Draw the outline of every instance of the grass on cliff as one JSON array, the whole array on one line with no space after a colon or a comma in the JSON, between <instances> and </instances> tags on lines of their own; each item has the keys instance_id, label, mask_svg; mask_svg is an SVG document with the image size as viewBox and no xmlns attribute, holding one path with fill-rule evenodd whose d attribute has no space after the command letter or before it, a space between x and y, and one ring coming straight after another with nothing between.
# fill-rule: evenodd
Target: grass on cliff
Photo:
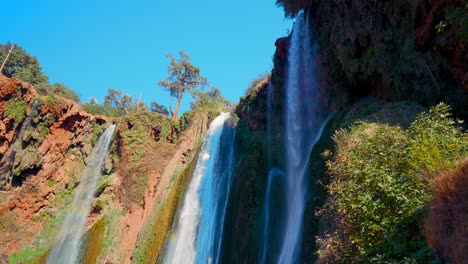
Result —
<instances>
[{"instance_id":1,"label":"grass on cliff","mask_svg":"<svg viewBox=\"0 0 468 264\"><path fill-rule=\"evenodd\" d=\"M26 113L27 104L22 100L16 99L12 99L8 104L3 114L3 117L12 117L15 121L15 126L16 126L24 120Z\"/></svg>"},{"instance_id":2,"label":"grass on cliff","mask_svg":"<svg viewBox=\"0 0 468 264\"><path fill-rule=\"evenodd\" d=\"M148 177L151 171L161 173L165 163L173 154L176 148L178 138L179 128L175 122L167 117L156 113L142 113L125 116L120 122L118 128L118 142L120 155L122 158L118 170L119 173L123 178L122 200L128 208L131 204L139 204L144 207L143 201L144 195L149 184Z\"/></svg>"},{"instance_id":3,"label":"grass on cliff","mask_svg":"<svg viewBox=\"0 0 468 264\"><path fill-rule=\"evenodd\" d=\"M330 197L319 214L328 221L328 225L335 227L316 241L322 246L319 255L322 260L342 263L357 262L382 262L395 261L424 262L430 259L430 251L426 245L426 240L421 230L422 223L430 196L430 187L436 180L429 176L441 170L455 167L468 153L468 134L464 133L459 126L458 121L451 118L448 105L440 104L430 109L429 113L420 114L406 131L400 127L382 124L361 122L355 124L348 130L339 130L334 134L335 154L327 150L324 155L331 159L327 162L328 171L331 176L331 182L328 186Z\"/></svg>"}]
</instances>

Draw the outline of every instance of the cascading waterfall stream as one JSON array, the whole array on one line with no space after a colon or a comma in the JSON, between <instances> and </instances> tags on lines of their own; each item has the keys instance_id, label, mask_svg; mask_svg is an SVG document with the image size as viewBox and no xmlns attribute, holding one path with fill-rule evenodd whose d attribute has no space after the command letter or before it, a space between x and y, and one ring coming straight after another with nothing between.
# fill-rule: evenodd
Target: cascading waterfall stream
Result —
<instances>
[{"instance_id":1,"label":"cascading waterfall stream","mask_svg":"<svg viewBox=\"0 0 468 264\"><path fill-rule=\"evenodd\" d=\"M231 119L231 113L223 113L211 123L204 140L194 172L183 201L180 213L175 226L174 235L168 242L162 263L219 263L225 213L232 181L234 157L233 147L236 129L228 124Z\"/></svg>"},{"instance_id":2,"label":"cascading waterfall stream","mask_svg":"<svg viewBox=\"0 0 468 264\"><path fill-rule=\"evenodd\" d=\"M101 175L102 166L109 149L110 145L115 129L115 125L110 125L103 133L100 137L89 158L89 162L85 169L73 200L71 212L67 216L61 230L59 235L60 239L48 256L47 263L52 264L70 264L78 262L80 247L80 241L84 231L87 218L91 208L91 203L97 186L97 181Z\"/></svg>"},{"instance_id":3,"label":"cascading waterfall stream","mask_svg":"<svg viewBox=\"0 0 468 264\"><path fill-rule=\"evenodd\" d=\"M288 70L285 88L284 128L285 126L284 140L285 162L282 169L271 167L268 178L265 202L265 222L263 248L260 257L260 263L295 263L299 262L302 237L302 228L307 194L309 157L315 144L318 140L326 123L325 116L319 95L319 91L316 76L315 59L318 47L311 35L309 20L305 12L301 11L298 15L293 29L288 56ZM284 208L273 208L271 198L284 196ZM275 185L282 186L282 190L274 192L272 185L276 181ZM273 227L272 220L277 220Z\"/></svg>"}]
</instances>

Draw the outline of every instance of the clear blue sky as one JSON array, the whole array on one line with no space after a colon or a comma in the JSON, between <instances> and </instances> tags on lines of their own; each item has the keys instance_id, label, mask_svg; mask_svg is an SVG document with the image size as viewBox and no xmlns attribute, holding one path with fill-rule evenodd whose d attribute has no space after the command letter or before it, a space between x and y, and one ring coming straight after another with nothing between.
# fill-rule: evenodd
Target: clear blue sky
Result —
<instances>
[{"instance_id":1,"label":"clear blue sky","mask_svg":"<svg viewBox=\"0 0 468 264\"><path fill-rule=\"evenodd\" d=\"M20 44L29 53L38 57L44 72L49 76L51 83L61 82L78 92L84 102L94 95L100 103L109 88L121 89L135 98L141 97L144 102L156 101L167 106L174 103L163 89L157 86L157 81L166 78L168 59L164 56L169 52L176 55L178 50L185 50L192 58L192 63L200 68L202 75L207 77L213 85L220 87L224 95L233 102L237 102L244 93L251 81L260 74L271 70L275 39L285 35L292 25L292 20L285 20L282 9L275 6L275 0L245 0L231 1L209 0L171 0L167 1L153 0L83 0L79 1L49 0L15 0L2 2L2 17L3 25L0 31L0 42L5 43L9 41ZM185 97L182 110L187 110L191 98Z\"/></svg>"}]
</instances>

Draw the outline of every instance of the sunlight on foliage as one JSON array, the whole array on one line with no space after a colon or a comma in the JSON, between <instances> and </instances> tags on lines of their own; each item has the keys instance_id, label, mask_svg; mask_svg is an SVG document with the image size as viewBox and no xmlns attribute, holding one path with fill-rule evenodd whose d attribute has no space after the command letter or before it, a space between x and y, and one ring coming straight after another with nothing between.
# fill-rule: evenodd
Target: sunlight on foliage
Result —
<instances>
[{"instance_id":1,"label":"sunlight on foliage","mask_svg":"<svg viewBox=\"0 0 468 264\"><path fill-rule=\"evenodd\" d=\"M332 136L337 150L333 158L326 163L332 180L328 188L331 197L319 213L325 217L335 215L334 224L338 227L336 233L326 238L319 238L317 243L330 245L329 251L338 252L335 260L344 263L352 261L375 262L380 263L405 259L405 263L427 261L430 255L425 239L421 232L420 227L424 211L430 197L430 183L423 175L456 166L468 153L468 136L457 126L458 122L450 117L449 107L443 103L431 108L429 113L420 114L417 119L406 132L399 127L372 123L357 123L348 130L339 130ZM328 254L322 251L322 255Z\"/></svg>"}]
</instances>

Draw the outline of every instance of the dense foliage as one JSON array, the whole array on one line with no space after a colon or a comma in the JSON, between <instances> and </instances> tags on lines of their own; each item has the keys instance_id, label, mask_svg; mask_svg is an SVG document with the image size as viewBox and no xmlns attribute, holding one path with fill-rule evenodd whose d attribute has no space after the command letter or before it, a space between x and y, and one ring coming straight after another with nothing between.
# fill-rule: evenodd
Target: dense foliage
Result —
<instances>
[{"instance_id":1,"label":"dense foliage","mask_svg":"<svg viewBox=\"0 0 468 264\"><path fill-rule=\"evenodd\" d=\"M30 55L21 47L16 44L11 54L2 71L3 74L8 77L15 77L31 84L36 85L41 84L48 83L48 77L43 73L40 65L36 57ZM4 61L13 44L8 42L6 45L0 44L0 65Z\"/></svg>"},{"instance_id":2,"label":"dense foliage","mask_svg":"<svg viewBox=\"0 0 468 264\"><path fill-rule=\"evenodd\" d=\"M169 112L165 106L161 105L156 102L151 102L150 107L151 112L153 112L161 114L168 116L169 114Z\"/></svg>"},{"instance_id":3,"label":"dense foliage","mask_svg":"<svg viewBox=\"0 0 468 264\"><path fill-rule=\"evenodd\" d=\"M16 99L12 99L8 104L3 114L3 117L12 117L15 121L15 125L16 125L20 124L23 120L25 116L26 112L26 107L27 107L26 103L22 100Z\"/></svg>"},{"instance_id":4,"label":"dense foliage","mask_svg":"<svg viewBox=\"0 0 468 264\"><path fill-rule=\"evenodd\" d=\"M25 82L32 84L41 95L48 95L53 94L79 102L79 96L73 90L61 83L56 83L52 85L48 82L48 77L42 71L41 67L37 58L29 54L19 45L15 45L14 48L5 64L5 66L1 73L8 77L15 77ZM8 43L5 45L0 44L0 63L3 63L8 53L13 45L12 43Z\"/></svg>"},{"instance_id":5,"label":"dense foliage","mask_svg":"<svg viewBox=\"0 0 468 264\"><path fill-rule=\"evenodd\" d=\"M439 104L426 113L421 114L408 130L404 131L399 127L380 124L356 123L349 131L343 130L337 131L334 136L336 152L332 159L326 163L332 180L328 187L330 197L320 214L337 227L335 231L319 239L318 244L327 245L320 253L322 258L347 263L354 261L370 262L372 261L383 262L404 260L409 262L426 260L431 256L420 228L425 207L429 201L431 180L427 174L453 167L459 163L462 158L468 156L468 135L457 126L457 121L451 118L448 105ZM327 150L323 155L330 156Z\"/></svg>"},{"instance_id":6,"label":"dense foliage","mask_svg":"<svg viewBox=\"0 0 468 264\"><path fill-rule=\"evenodd\" d=\"M214 87L208 91L194 91L193 96L194 100L191 104L191 109L196 112L206 113L211 112L219 112L224 111L233 106L230 101L223 97L219 88Z\"/></svg>"}]
</instances>

